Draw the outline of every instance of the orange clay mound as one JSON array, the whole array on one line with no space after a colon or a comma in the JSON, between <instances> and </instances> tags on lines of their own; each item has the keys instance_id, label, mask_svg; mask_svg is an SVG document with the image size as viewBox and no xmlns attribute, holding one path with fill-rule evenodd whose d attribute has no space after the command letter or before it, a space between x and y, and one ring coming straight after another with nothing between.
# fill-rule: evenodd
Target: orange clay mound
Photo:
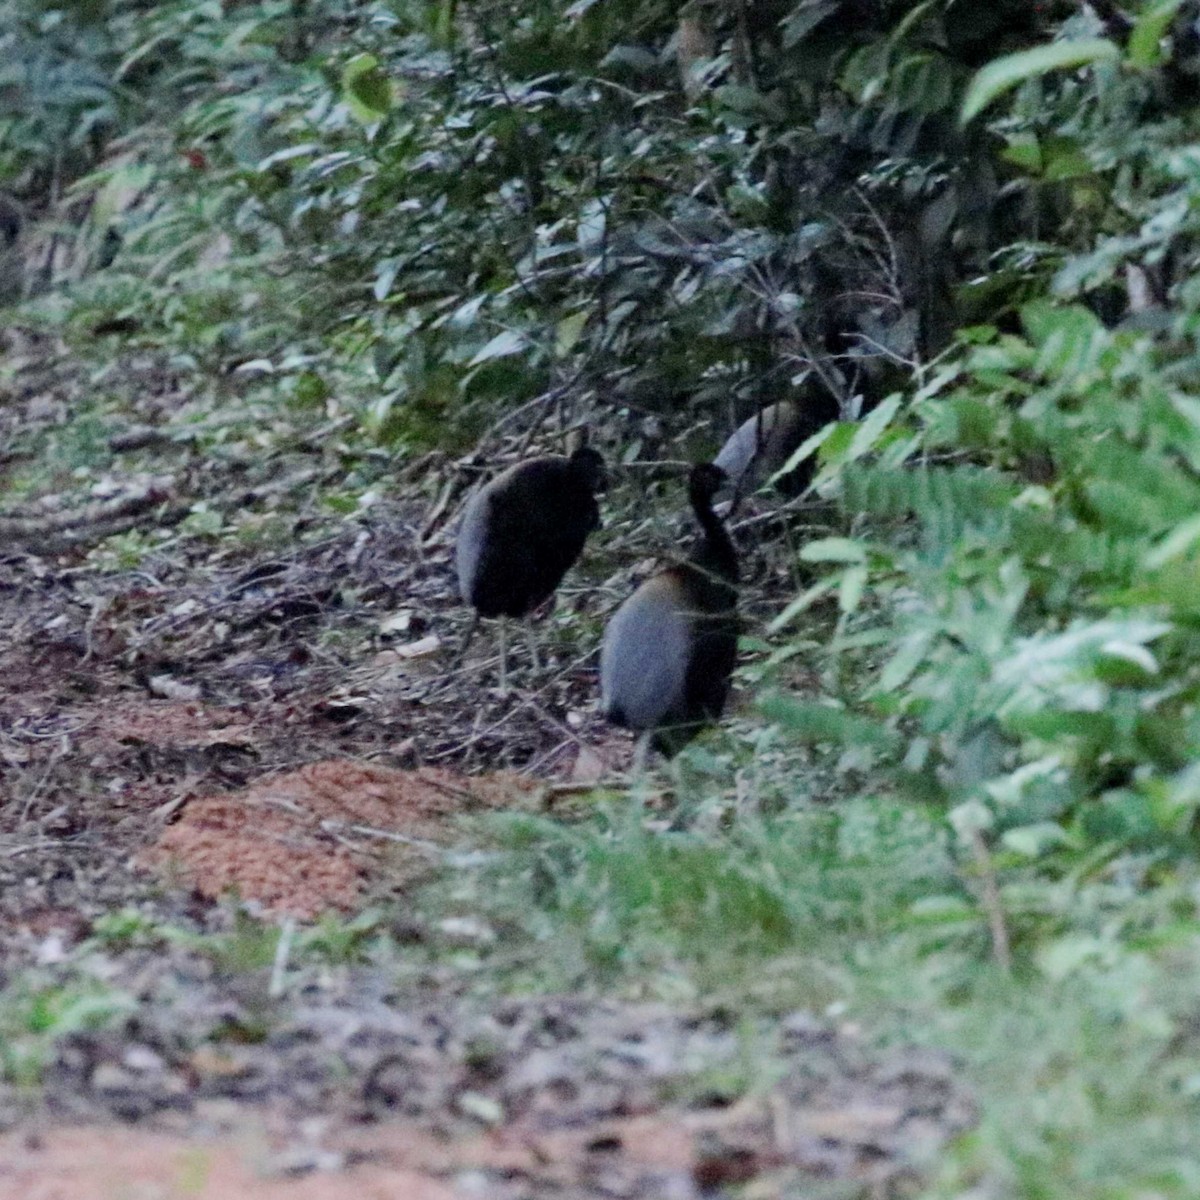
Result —
<instances>
[{"instance_id":1,"label":"orange clay mound","mask_svg":"<svg viewBox=\"0 0 1200 1200\"><path fill-rule=\"evenodd\" d=\"M471 778L441 767L405 771L332 759L258 781L243 791L192 800L142 859L145 866L172 871L210 900L232 890L276 913L308 919L329 909L352 909L386 853L400 848L427 852L451 837L455 818L464 814L528 805L533 783L509 772Z\"/></svg>"}]
</instances>

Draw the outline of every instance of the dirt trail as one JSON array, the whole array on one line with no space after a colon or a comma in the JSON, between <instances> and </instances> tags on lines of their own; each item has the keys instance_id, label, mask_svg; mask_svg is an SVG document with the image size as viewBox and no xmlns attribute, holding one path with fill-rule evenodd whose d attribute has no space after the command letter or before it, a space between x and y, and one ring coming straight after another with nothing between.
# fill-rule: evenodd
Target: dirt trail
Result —
<instances>
[{"instance_id":1,"label":"dirt trail","mask_svg":"<svg viewBox=\"0 0 1200 1200\"><path fill-rule=\"evenodd\" d=\"M351 1005L296 1011L289 1026L254 1047L198 1051L174 1063L161 1041L133 1043L121 1035L72 1039L50 1083L51 1123L0 1136L0 1199L45 1195L80 1200L136 1196L341 1197L353 1188L390 1196L502 1197L517 1200L617 1198L697 1200L753 1179L759 1197L784 1197L821 1180L844 1182L838 1196L901 1196L946 1137L970 1127L974 1114L945 1059L926 1053L870 1054L855 1036L796 1013L779 1024L773 1076L737 1100L714 1081L743 1059L739 1038L720 1021L685 1018L662 1008L564 999L492 1003L448 1002L402 1011L374 1001L365 989Z\"/></svg>"},{"instance_id":2,"label":"dirt trail","mask_svg":"<svg viewBox=\"0 0 1200 1200\"><path fill-rule=\"evenodd\" d=\"M240 1135L186 1135L126 1128L57 1128L36 1136L28 1133L0 1138L0 1200L254 1200L439 1200L455 1200L460 1193L422 1168L402 1165L411 1158L422 1159L410 1149L413 1131L388 1127L374 1132L374 1137L334 1150L280 1152L271 1145L259 1121L250 1114Z\"/></svg>"}]
</instances>

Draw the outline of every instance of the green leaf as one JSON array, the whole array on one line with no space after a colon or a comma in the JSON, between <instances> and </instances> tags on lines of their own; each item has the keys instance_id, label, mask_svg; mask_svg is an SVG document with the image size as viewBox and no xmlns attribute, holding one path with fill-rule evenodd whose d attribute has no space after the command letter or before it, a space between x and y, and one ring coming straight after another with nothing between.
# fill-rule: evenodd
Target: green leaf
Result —
<instances>
[{"instance_id":1,"label":"green leaf","mask_svg":"<svg viewBox=\"0 0 1200 1200\"><path fill-rule=\"evenodd\" d=\"M1070 934L1040 947L1036 955L1037 965L1051 980L1063 980L1089 964L1104 959L1108 947L1099 937L1083 934Z\"/></svg>"},{"instance_id":2,"label":"green leaf","mask_svg":"<svg viewBox=\"0 0 1200 1200\"><path fill-rule=\"evenodd\" d=\"M383 72L376 55L361 53L353 57L345 64L342 74L342 87L343 95L355 117L364 123L374 122L387 115L391 108L393 99L391 83Z\"/></svg>"},{"instance_id":3,"label":"green leaf","mask_svg":"<svg viewBox=\"0 0 1200 1200\"><path fill-rule=\"evenodd\" d=\"M469 366L475 366L493 360L517 354L526 348L527 341L524 335L518 331L506 330L492 338L470 361Z\"/></svg>"},{"instance_id":4,"label":"green leaf","mask_svg":"<svg viewBox=\"0 0 1200 1200\"><path fill-rule=\"evenodd\" d=\"M273 153L262 159L255 168L259 173L265 173L277 165L301 158L311 158L320 153L321 147L317 142L308 142L301 144L289 146Z\"/></svg>"},{"instance_id":5,"label":"green leaf","mask_svg":"<svg viewBox=\"0 0 1200 1200\"><path fill-rule=\"evenodd\" d=\"M453 45L455 33L455 21L457 5L456 0L440 0L436 8L433 21L433 31L435 44L443 49Z\"/></svg>"},{"instance_id":6,"label":"green leaf","mask_svg":"<svg viewBox=\"0 0 1200 1200\"><path fill-rule=\"evenodd\" d=\"M1022 307L1019 313L1024 331L1036 346L1041 347L1055 334L1066 331L1075 336L1102 327L1094 315L1078 306L1061 306L1043 298L1030 302Z\"/></svg>"},{"instance_id":7,"label":"green leaf","mask_svg":"<svg viewBox=\"0 0 1200 1200\"><path fill-rule=\"evenodd\" d=\"M556 331L556 354L560 357L564 357L572 351L577 344L590 315L590 311L584 310L570 315L564 318L558 323Z\"/></svg>"},{"instance_id":8,"label":"green leaf","mask_svg":"<svg viewBox=\"0 0 1200 1200\"><path fill-rule=\"evenodd\" d=\"M1007 146L1001 153L1001 157L1019 168L1032 174L1041 173L1043 158L1040 144L1036 137L1029 133L1023 132L1011 136Z\"/></svg>"},{"instance_id":9,"label":"green leaf","mask_svg":"<svg viewBox=\"0 0 1200 1200\"><path fill-rule=\"evenodd\" d=\"M1043 165L1042 173L1047 180L1058 181L1083 177L1093 174L1093 167L1086 154L1075 139L1063 137L1047 137L1042 145Z\"/></svg>"},{"instance_id":10,"label":"green leaf","mask_svg":"<svg viewBox=\"0 0 1200 1200\"><path fill-rule=\"evenodd\" d=\"M957 896L939 895L921 898L913 903L908 910L910 915L915 921L925 924L976 924L980 918L976 907Z\"/></svg>"},{"instance_id":11,"label":"green leaf","mask_svg":"<svg viewBox=\"0 0 1200 1200\"><path fill-rule=\"evenodd\" d=\"M1131 65L1141 68L1151 68L1157 66L1163 59L1161 42L1176 13L1181 6L1183 0L1162 0L1152 5L1141 15L1130 35L1127 48L1127 58Z\"/></svg>"},{"instance_id":12,"label":"green leaf","mask_svg":"<svg viewBox=\"0 0 1200 1200\"><path fill-rule=\"evenodd\" d=\"M883 92L886 85L891 47L887 42L875 42L857 51L849 59L839 82L858 104L865 106L874 102Z\"/></svg>"},{"instance_id":13,"label":"green leaf","mask_svg":"<svg viewBox=\"0 0 1200 1200\"><path fill-rule=\"evenodd\" d=\"M398 257L381 260L376 266L376 276L373 288L373 293L376 300L383 303L390 293L402 261Z\"/></svg>"},{"instance_id":14,"label":"green leaf","mask_svg":"<svg viewBox=\"0 0 1200 1200\"><path fill-rule=\"evenodd\" d=\"M853 421L840 421L826 428L827 432L822 445L822 461L826 463L839 463L847 454L859 429L858 423Z\"/></svg>"},{"instance_id":15,"label":"green leaf","mask_svg":"<svg viewBox=\"0 0 1200 1200\"><path fill-rule=\"evenodd\" d=\"M902 395L896 393L887 397L856 425L849 449L849 459L856 459L873 450L887 427L899 410L903 401Z\"/></svg>"},{"instance_id":16,"label":"green leaf","mask_svg":"<svg viewBox=\"0 0 1200 1200\"><path fill-rule=\"evenodd\" d=\"M867 557L866 547L860 542L848 538L833 537L811 542L802 549L800 557L806 562L834 562L859 564L865 562Z\"/></svg>"},{"instance_id":17,"label":"green leaf","mask_svg":"<svg viewBox=\"0 0 1200 1200\"><path fill-rule=\"evenodd\" d=\"M902 42L915 27L929 14L933 7L932 0L924 0L924 2L914 5L907 15L903 18L889 36L890 43L895 46Z\"/></svg>"},{"instance_id":18,"label":"green leaf","mask_svg":"<svg viewBox=\"0 0 1200 1200\"><path fill-rule=\"evenodd\" d=\"M763 698L759 706L767 719L779 725L800 741L812 743L828 742L849 745L865 745L885 749L895 744L895 737L889 730L873 721L829 705L799 701L790 696L774 695Z\"/></svg>"},{"instance_id":19,"label":"green leaf","mask_svg":"<svg viewBox=\"0 0 1200 1200\"><path fill-rule=\"evenodd\" d=\"M717 88L714 93L714 97L722 108L747 116L756 117L763 117L770 120L784 120L784 114L777 101L749 86L733 84L728 84Z\"/></svg>"},{"instance_id":20,"label":"green leaf","mask_svg":"<svg viewBox=\"0 0 1200 1200\"><path fill-rule=\"evenodd\" d=\"M771 621L768 628L771 633L777 632L836 588L838 581L835 575L819 581L788 604L782 612Z\"/></svg>"},{"instance_id":21,"label":"green leaf","mask_svg":"<svg viewBox=\"0 0 1200 1200\"><path fill-rule=\"evenodd\" d=\"M1102 61L1112 61L1119 58L1121 52L1114 43L1106 39L1087 39L1076 41L1062 41L1007 55L992 61L976 73L963 100L960 123L965 125L1003 94L1027 81L1057 70L1067 70Z\"/></svg>"},{"instance_id":22,"label":"green leaf","mask_svg":"<svg viewBox=\"0 0 1200 1200\"><path fill-rule=\"evenodd\" d=\"M823 21L839 8L837 0L802 0L782 23L783 33L783 44L785 49L792 49Z\"/></svg>"},{"instance_id":23,"label":"green leaf","mask_svg":"<svg viewBox=\"0 0 1200 1200\"><path fill-rule=\"evenodd\" d=\"M773 484L789 474L801 463L818 451L826 441L830 440L839 426L834 422L824 426L805 440L789 457L783 465L773 474L768 482ZM849 440L852 435L848 432L845 436Z\"/></svg>"},{"instance_id":24,"label":"green leaf","mask_svg":"<svg viewBox=\"0 0 1200 1200\"><path fill-rule=\"evenodd\" d=\"M844 613L850 613L856 611L861 600L868 578L868 572L865 565L856 565L848 568L843 572L839 589L839 609Z\"/></svg>"},{"instance_id":25,"label":"green leaf","mask_svg":"<svg viewBox=\"0 0 1200 1200\"><path fill-rule=\"evenodd\" d=\"M1069 836L1063 828L1054 822L1038 822L1006 830L1001 836L1001 841L1004 847L1029 858L1039 857L1045 850L1070 842Z\"/></svg>"},{"instance_id":26,"label":"green leaf","mask_svg":"<svg viewBox=\"0 0 1200 1200\"><path fill-rule=\"evenodd\" d=\"M1148 569L1156 570L1173 560L1188 554L1200 540L1200 516L1195 516L1180 523L1164 538L1145 554L1144 564Z\"/></svg>"},{"instance_id":27,"label":"green leaf","mask_svg":"<svg viewBox=\"0 0 1200 1200\"><path fill-rule=\"evenodd\" d=\"M933 631L921 629L907 636L901 641L895 653L880 673L878 681L873 690L876 694L883 695L894 691L908 681L926 656L934 639Z\"/></svg>"}]
</instances>

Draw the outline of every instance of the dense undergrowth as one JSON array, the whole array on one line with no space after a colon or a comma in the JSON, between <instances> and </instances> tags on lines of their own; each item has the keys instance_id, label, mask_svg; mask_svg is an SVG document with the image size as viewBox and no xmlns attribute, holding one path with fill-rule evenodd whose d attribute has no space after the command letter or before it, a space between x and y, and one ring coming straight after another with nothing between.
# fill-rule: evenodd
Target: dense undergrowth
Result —
<instances>
[{"instance_id":1,"label":"dense undergrowth","mask_svg":"<svg viewBox=\"0 0 1200 1200\"><path fill-rule=\"evenodd\" d=\"M801 550L813 584L748 643L755 711L686 755L674 771L679 807L648 830L638 800L613 799L580 824L521 818L499 830L499 855L438 884L429 905L485 919L502 934L487 950L453 959L485 987L613 989L757 1013L803 1003L864 1024L874 1036L951 1045L980 1092L981 1126L945 1163L931 1196L1182 1197L1200 1193L1197 1029L1200 579L1200 127L1195 96L1200 13L1188 0L1105 5L819 0L742 4L395 3L4 6L7 46L39 49L8 67L0 175L71 235L70 279L31 297L22 320L61 331L103 379L116 344L165 355L192 397L167 423L195 455L269 454L334 421L345 482L329 506L344 509L423 451L495 450L504 435L591 420L617 463L709 453L732 419L787 394L839 415L804 448L822 464L814 489L839 501L843 528ZM35 493L65 451L77 482L123 464L78 429L120 419L103 393L71 425L10 447L9 492ZM788 683L797 660L819 673L820 694L798 696Z\"/></svg>"}]
</instances>

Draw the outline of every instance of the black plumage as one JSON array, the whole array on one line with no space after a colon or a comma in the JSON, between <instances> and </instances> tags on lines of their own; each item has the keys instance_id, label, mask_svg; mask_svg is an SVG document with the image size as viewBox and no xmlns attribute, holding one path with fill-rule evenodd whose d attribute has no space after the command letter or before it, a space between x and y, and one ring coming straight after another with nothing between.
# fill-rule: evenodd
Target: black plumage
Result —
<instances>
[{"instance_id":1,"label":"black plumage","mask_svg":"<svg viewBox=\"0 0 1200 1200\"><path fill-rule=\"evenodd\" d=\"M589 533L601 525L595 494L604 483L603 459L597 451L583 444L567 457L544 456L515 465L479 489L469 501L457 536L456 563L460 595L476 612L467 636L468 641L479 617L524 618L551 596L579 556Z\"/></svg>"},{"instance_id":2,"label":"black plumage","mask_svg":"<svg viewBox=\"0 0 1200 1200\"><path fill-rule=\"evenodd\" d=\"M21 243L24 224L24 215L20 205L11 197L0 191L0 306L19 303L24 296L25 286L25 272L24 249Z\"/></svg>"},{"instance_id":3,"label":"black plumage","mask_svg":"<svg viewBox=\"0 0 1200 1200\"><path fill-rule=\"evenodd\" d=\"M0 191L0 243L7 247L15 244L21 235L25 221L24 213L21 205L12 197L6 193Z\"/></svg>"},{"instance_id":4,"label":"black plumage","mask_svg":"<svg viewBox=\"0 0 1200 1200\"><path fill-rule=\"evenodd\" d=\"M662 754L675 754L706 724L718 719L725 705L736 654L738 623L736 612L738 569L737 553L724 526L713 510L713 497L727 479L723 471L711 463L694 466L689 477L689 499L704 536L688 561L652 575L621 605L606 627L601 656L602 709L608 721L644 734L638 755L644 754L646 737Z\"/></svg>"}]
</instances>

